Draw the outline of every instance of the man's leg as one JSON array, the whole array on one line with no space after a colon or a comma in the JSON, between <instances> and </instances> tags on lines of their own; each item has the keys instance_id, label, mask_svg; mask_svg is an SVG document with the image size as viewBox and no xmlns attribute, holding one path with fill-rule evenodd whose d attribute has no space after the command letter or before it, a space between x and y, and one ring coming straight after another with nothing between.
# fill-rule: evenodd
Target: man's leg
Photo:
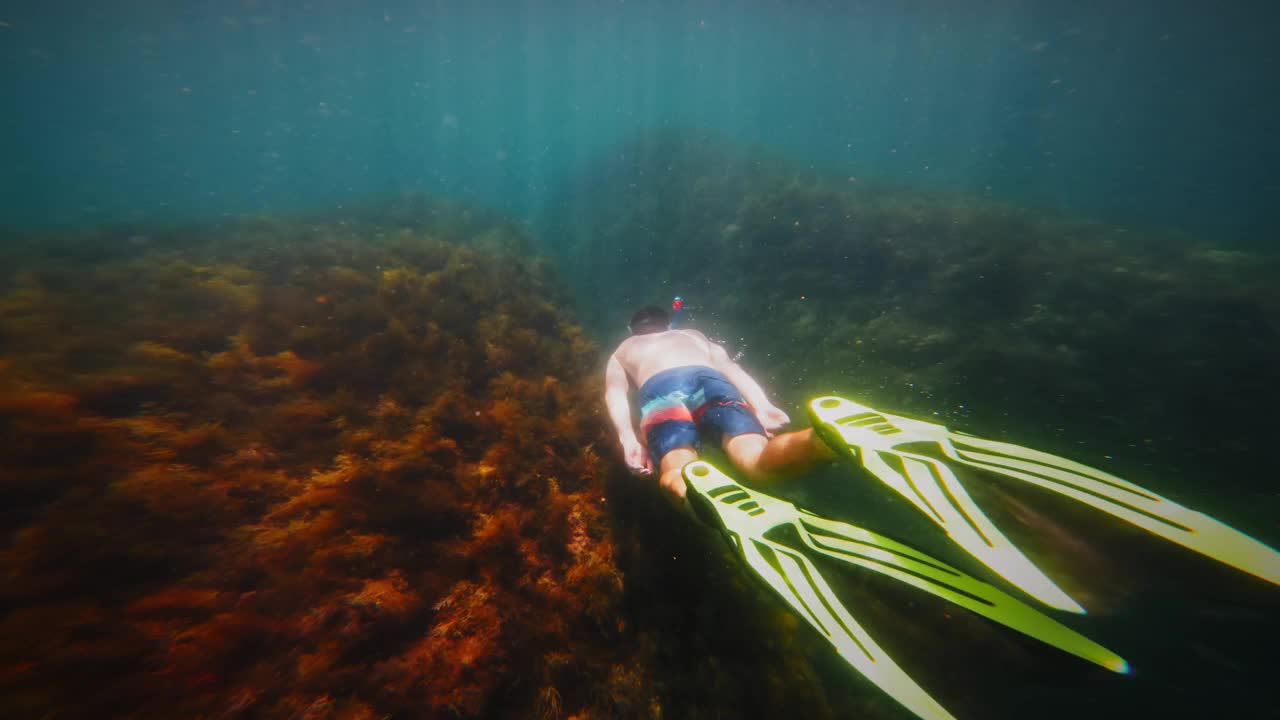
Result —
<instances>
[{"instance_id":1,"label":"man's leg","mask_svg":"<svg viewBox=\"0 0 1280 720\"><path fill-rule=\"evenodd\" d=\"M691 509L685 499L686 487L681 471L685 465L697 459L698 428L691 417L687 419L676 416L651 425L641 424L650 456L658 465L658 481L664 496L680 509L691 513ZM687 409L678 406L682 410L688 415Z\"/></svg>"},{"instance_id":2,"label":"man's leg","mask_svg":"<svg viewBox=\"0 0 1280 720\"><path fill-rule=\"evenodd\" d=\"M683 503L686 492L686 485L682 475L682 470L684 466L698 458L697 452L690 447L681 447L670 450L661 458L659 482L660 486L667 496L679 504Z\"/></svg>"},{"instance_id":3,"label":"man's leg","mask_svg":"<svg viewBox=\"0 0 1280 720\"><path fill-rule=\"evenodd\" d=\"M820 462L837 459L835 455L810 427L804 430L775 435L771 439L756 433L747 433L728 438L724 442L724 448L732 463L752 481L761 482L800 472Z\"/></svg>"}]
</instances>

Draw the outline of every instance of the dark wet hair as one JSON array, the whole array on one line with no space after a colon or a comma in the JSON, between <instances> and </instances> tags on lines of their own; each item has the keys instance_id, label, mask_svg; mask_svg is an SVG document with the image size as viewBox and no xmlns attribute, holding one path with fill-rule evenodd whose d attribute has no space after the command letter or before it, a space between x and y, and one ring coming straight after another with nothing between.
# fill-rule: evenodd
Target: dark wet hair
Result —
<instances>
[{"instance_id":1,"label":"dark wet hair","mask_svg":"<svg viewBox=\"0 0 1280 720\"><path fill-rule=\"evenodd\" d=\"M633 335L645 334L661 332L669 330L670 316L665 308L654 305L650 305L641 308L633 316L629 324L630 329Z\"/></svg>"}]
</instances>

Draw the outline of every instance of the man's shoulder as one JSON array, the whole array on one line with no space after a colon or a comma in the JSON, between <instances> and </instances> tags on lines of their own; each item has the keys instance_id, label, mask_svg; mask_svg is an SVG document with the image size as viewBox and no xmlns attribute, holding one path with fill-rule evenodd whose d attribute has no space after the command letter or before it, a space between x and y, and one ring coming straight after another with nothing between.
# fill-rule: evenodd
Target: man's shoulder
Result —
<instances>
[{"instance_id":1,"label":"man's shoulder","mask_svg":"<svg viewBox=\"0 0 1280 720\"><path fill-rule=\"evenodd\" d=\"M692 339L702 344L708 349L715 344L705 334L698 330L691 328L681 328L674 331Z\"/></svg>"},{"instance_id":2,"label":"man's shoulder","mask_svg":"<svg viewBox=\"0 0 1280 720\"><path fill-rule=\"evenodd\" d=\"M610 357L610 361L617 361L625 364L630 355L632 350L635 346L634 340L634 336L622 340L616 347Z\"/></svg>"}]
</instances>

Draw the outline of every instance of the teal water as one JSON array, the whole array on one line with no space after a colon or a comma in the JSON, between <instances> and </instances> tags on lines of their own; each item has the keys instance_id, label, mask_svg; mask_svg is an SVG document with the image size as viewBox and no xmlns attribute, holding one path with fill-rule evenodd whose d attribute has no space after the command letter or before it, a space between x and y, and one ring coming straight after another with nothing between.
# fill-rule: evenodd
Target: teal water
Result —
<instances>
[{"instance_id":1,"label":"teal water","mask_svg":"<svg viewBox=\"0 0 1280 720\"><path fill-rule=\"evenodd\" d=\"M335 318L376 335L383 317L352 300L388 277L369 259L366 280L327 255L305 272L279 258L305 258L308 239L342 257L341 243L406 227L449 240L490 236L552 261L567 309L606 352L636 305L686 295L693 324L725 343L799 421L806 397L838 390L886 408L1062 453L1151 486L1275 545L1280 543L1280 496L1269 468L1273 409L1280 400L1280 300L1274 241L1280 220L1280 103L1275 96L1277 11L1262 4L985 2L296 2L168 3L152 0L73 8L18 1L1 7L0 237L24 241L52 228L80 243L57 259L83 265L136 252L181 255L188 221L254 243L266 269L182 268L199 288L257 322L257 369L324 345L316 329ZM885 643L962 717L1110 717L1244 715L1268 702L1280 599L1277 589L1047 499L996 485L984 499L993 515L1097 612L1069 623L1121 650L1139 670L1131 679L1103 676L893 588L843 580ZM617 692L565 682L552 664L509 668L513 685L459 671L457 687L500 688L468 705L441 691L421 717L527 716L526 690L539 691L541 717L561 717L558 686L580 707L617 709L616 717L776 716L779 707L825 716L907 717L810 636L778 631L790 622L699 529L680 526L650 493L604 472L611 505L641 509L614 517L625 612L581 639L582 647L632 650L649 664L635 675L611 670ZM345 633L348 651L305 655L247 632L218 678L192 660L192 707L267 717L377 717L420 701L414 691L381 689L377 654ZM833 468L788 495L961 562L946 541L889 493ZM0 375L19 340L36 361L55 321L28 309L75 305L77 274L34 271L0 308ZM509 328L510 315L471 322L483 283L434 284L391 278L422 293L461 336L474 326L517 347L480 356L509 370L538 339ZM425 558L407 551L406 587L422 593L424 638L452 595L432 592L497 565ZM304 696L352 700L344 715L217 694L244 667L271 667L242 684L284 694L289 671L310 678ZM159 311L142 355L214 358L236 346L216 326L183 343ZM405 342L371 354L357 377L324 378L328 390L395 377ZM472 532L465 520L422 528L409 500L401 542ZM384 626L361 594L376 645L403 651L400 626ZM80 636L67 633L68 661L49 670L55 681L78 672ZM125 286L132 270L113 267L91 287L107 296ZM602 417L570 430L601 435L601 466L614 460ZM271 446L232 452L244 464L272 462ZM529 237L495 223L465 207L498 210ZM444 678L455 657L411 661ZM125 382L111 408L150 397ZM542 460L574 442L528 442ZM423 327L400 324L391 338L426 337ZM527 315L545 333L551 313L534 306ZM232 587L250 597L258 579L249 573ZM331 427L319 411L300 407L305 422ZM56 352L100 347L73 337ZM5 668L30 672L23 648ZM458 204L439 214L420 194ZM34 481L36 501L59 494ZM477 476L505 471L477 461ZM255 216L245 230L223 220ZM68 537L96 536L88 522Z\"/></svg>"},{"instance_id":2,"label":"teal water","mask_svg":"<svg viewBox=\"0 0 1280 720\"><path fill-rule=\"evenodd\" d=\"M1274 234L1280 187L1275 171L1277 108L1270 86L1275 69L1274 12L1263 4L1233 3L1209 13L1195 3L989 2L976 3L814 2L579 2L379 3L364 9L333 2L108 3L87 9L9 2L0 21L1 80L11 111L1 120L0 218L26 225L123 218L206 216L337 202L352 195L423 189L474 199L535 220L547 212L549 192L567 175L632 132L671 127L709 128L842 174L977 192L1069 209L1094 217L1195 230L1229 242L1258 245Z\"/></svg>"}]
</instances>

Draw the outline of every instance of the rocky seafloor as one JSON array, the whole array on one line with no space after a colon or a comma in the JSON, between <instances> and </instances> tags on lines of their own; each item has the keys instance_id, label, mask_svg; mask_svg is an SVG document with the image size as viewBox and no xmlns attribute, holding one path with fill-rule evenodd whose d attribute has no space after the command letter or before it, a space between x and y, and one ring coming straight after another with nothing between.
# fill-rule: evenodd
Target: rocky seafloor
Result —
<instances>
[{"instance_id":1,"label":"rocky seafloor","mask_svg":"<svg viewBox=\"0 0 1280 720\"><path fill-rule=\"evenodd\" d=\"M903 710L858 676L738 567L716 533L671 511L651 483L624 473L600 400L603 360L635 306L685 296L688 322L725 342L802 426L804 399L835 390L880 407L1068 455L1152 487L1273 543L1280 542L1280 498L1264 470L1280 372L1280 268L1274 260L1155 230L1101 225L1054 212L826 175L702 134L662 133L621 147L568 184L536 238L505 217L422 197L206 224L117 226L37 234L11 232L0 241L0 513L5 531L0 596L0 714L13 717L526 718L903 717ZM1135 677L1115 677L903 588L851 574L834 578L858 618L906 669L960 717L1062 716L1248 710L1262 700L1276 638L1277 590L1076 510L999 488L978 499L1095 614L1072 623L1133 661ZM893 495L834 467L778 492L927 549L981 574Z\"/></svg>"},{"instance_id":2,"label":"rocky seafloor","mask_svg":"<svg viewBox=\"0 0 1280 720\"><path fill-rule=\"evenodd\" d=\"M684 298L684 322L723 342L802 428L806 400L835 391L877 408L1056 453L1107 470L1227 522L1275 546L1280 545L1280 494L1270 472L1274 410L1280 402L1280 258L1163 228L1100 223L1060 209L1025 207L976 193L943 192L814 169L710 133L673 131L638 136L587 167L561 190L545 245L574 289L583 323L607 346L637 306ZM1280 590L1187 552L1077 504L1013 483L966 479L995 521L1094 613L1080 628L1126 653L1139 670L1123 684L1074 685L1050 678L1019 684L1018 698L1053 708L1054 718L1080 712L1193 712L1254 711L1276 661L1263 649L1280 637ZM844 472L819 472L780 491L789 498L914 543L972 571L983 572L885 486ZM1021 715L1005 684L984 675L960 678L938 662L944 705L965 718ZM909 662L920 668L942 653L910 615L885 631L902 637ZM988 647L976 629L962 641L974 653ZM966 697L961 687L986 688Z\"/></svg>"},{"instance_id":3,"label":"rocky seafloor","mask_svg":"<svg viewBox=\"0 0 1280 720\"><path fill-rule=\"evenodd\" d=\"M621 576L613 563L593 366L597 352L567 313L546 268L526 258L526 240L509 224L435 201L417 201L377 213L259 218L212 226L110 228L8 242L7 282L0 294L0 475L4 526L0 713L7 717L608 717L648 703L633 649L620 641Z\"/></svg>"}]
</instances>

